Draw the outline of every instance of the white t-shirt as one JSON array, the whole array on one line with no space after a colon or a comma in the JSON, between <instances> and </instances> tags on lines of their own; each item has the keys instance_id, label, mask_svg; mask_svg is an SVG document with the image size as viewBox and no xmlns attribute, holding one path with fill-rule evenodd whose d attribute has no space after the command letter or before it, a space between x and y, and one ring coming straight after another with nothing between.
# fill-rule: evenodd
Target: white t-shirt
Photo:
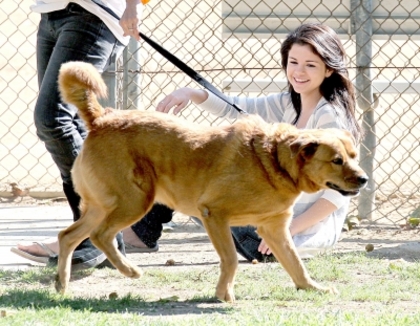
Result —
<instances>
[{"instance_id":1,"label":"white t-shirt","mask_svg":"<svg viewBox=\"0 0 420 326\"><path fill-rule=\"evenodd\" d=\"M88 11L101 19L115 36L122 44L127 45L129 41L129 36L123 37L123 30L119 24L119 21L106 11L92 1L88 0L35 0L35 4L31 5L31 10L38 13L47 13L64 9L71 2L79 5ZM103 3L109 8L120 18L123 14L126 6L125 0L102 0ZM137 11L140 19L143 6L139 0Z\"/></svg>"}]
</instances>

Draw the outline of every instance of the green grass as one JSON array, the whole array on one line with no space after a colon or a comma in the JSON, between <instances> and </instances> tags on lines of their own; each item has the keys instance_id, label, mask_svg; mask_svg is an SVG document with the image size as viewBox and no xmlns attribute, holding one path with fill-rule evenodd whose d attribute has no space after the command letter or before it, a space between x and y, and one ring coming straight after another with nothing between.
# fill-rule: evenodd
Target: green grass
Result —
<instances>
[{"instance_id":1,"label":"green grass","mask_svg":"<svg viewBox=\"0 0 420 326\"><path fill-rule=\"evenodd\" d=\"M55 269L43 268L26 271L0 271L0 308L6 316L0 317L0 325L216 325L408 325L420 325L420 262L390 261L353 253L320 257L304 262L311 276L322 284L336 286L340 293L336 295L319 293L314 291L297 291L288 276L279 264L240 264L235 287L236 304L219 303L212 297L219 273L217 265L185 268L167 267L147 268L143 277L135 280L125 278L113 270L91 270L77 273L72 278L69 295L56 295L53 284ZM109 299L107 289L116 284L120 293L117 298ZM96 293L95 288L104 290ZM87 293L80 293L84 288ZM80 291L72 293L71 289Z\"/></svg>"}]
</instances>

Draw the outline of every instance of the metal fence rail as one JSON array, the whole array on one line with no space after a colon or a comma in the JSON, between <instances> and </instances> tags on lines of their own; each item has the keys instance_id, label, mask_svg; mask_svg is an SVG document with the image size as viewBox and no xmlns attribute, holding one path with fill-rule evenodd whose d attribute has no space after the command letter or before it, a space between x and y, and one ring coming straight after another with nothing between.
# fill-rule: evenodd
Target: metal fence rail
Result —
<instances>
[{"instance_id":1,"label":"metal fence rail","mask_svg":"<svg viewBox=\"0 0 420 326\"><path fill-rule=\"evenodd\" d=\"M341 37L347 52L351 76L358 91L358 115L368 134L361 147L361 164L372 177L370 185L358 199L354 199L351 214L382 223L402 224L420 204L419 186L420 176L418 159L420 127L419 108L420 38L420 5L418 1L404 0L298 0L228 0L152 1L145 8L142 31L201 73L217 87L232 95L261 95L284 90L286 83L284 72L280 68L280 45L287 33L305 21L318 21L333 27ZM0 195L6 196L11 190L10 183L16 182L30 187L30 192L45 193L61 191L58 171L44 147L37 139L33 124L33 109L37 94L35 55L36 30L40 15L29 12L30 0L9 0L0 2ZM132 42L116 65L116 106L121 109L138 109L153 110L156 103L172 91L180 87L197 85L143 42ZM226 122L190 105L182 114L185 119L201 124L221 124ZM108 77L114 76L112 67Z\"/></svg>"}]
</instances>

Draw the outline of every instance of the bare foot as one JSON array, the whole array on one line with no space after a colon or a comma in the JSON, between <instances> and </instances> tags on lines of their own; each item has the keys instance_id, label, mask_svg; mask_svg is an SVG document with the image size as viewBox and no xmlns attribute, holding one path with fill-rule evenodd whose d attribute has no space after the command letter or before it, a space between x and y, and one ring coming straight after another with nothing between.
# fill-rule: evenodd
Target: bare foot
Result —
<instances>
[{"instance_id":1,"label":"bare foot","mask_svg":"<svg viewBox=\"0 0 420 326\"><path fill-rule=\"evenodd\" d=\"M127 228L122 230L124 242L126 244L128 244L134 247L143 248L147 248L147 245L142 242L130 227Z\"/></svg>"},{"instance_id":2,"label":"bare foot","mask_svg":"<svg viewBox=\"0 0 420 326\"><path fill-rule=\"evenodd\" d=\"M44 256L48 257L49 255L41 246L36 243L32 243L28 245L18 244L17 247L18 249L26 252L30 254L33 254L39 256ZM59 246L58 239L56 238L51 238L43 241L41 242L45 245L52 251L55 253L59 253Z\"/></svg>"}]
</instances>

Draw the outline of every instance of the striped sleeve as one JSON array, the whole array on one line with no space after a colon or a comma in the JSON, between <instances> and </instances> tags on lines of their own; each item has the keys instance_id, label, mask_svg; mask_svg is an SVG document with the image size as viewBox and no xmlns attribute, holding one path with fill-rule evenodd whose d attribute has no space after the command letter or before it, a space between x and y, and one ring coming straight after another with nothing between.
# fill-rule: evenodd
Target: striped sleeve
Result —
<instances>
[{"instance_id":1,"label":"striped sleeve","mask_svg":"<svg viewBox=\"0 0 420 326\"><path fill-rule=\"evenodd\" d=\"M312 123L307 128L320 129L334 128L345 129L349 129L346 122L347 120L344 113L342 109L334 107L327 103L317 109L314 114Z\"/></svg>"},{"instance_id":2,"label":"striped sleeve","mask_svg":"<svg viewBox=\"0 0 420 326\"><path fill-rule=\"evenodd\" d=\"M289 93L278 93L276 94L272 94L268 96L253 97L228 97L231 101L250 114L257 114L267 122L271 123L276 122L285 122L285 112L287 108L291 106L291 102ZM226 118L232 120L239 118L242 115L239 112L212 93L208 93L209 95L207 100L199 105L199 108L211 113L219 117Z\"/></svg>"}]
</instances>

